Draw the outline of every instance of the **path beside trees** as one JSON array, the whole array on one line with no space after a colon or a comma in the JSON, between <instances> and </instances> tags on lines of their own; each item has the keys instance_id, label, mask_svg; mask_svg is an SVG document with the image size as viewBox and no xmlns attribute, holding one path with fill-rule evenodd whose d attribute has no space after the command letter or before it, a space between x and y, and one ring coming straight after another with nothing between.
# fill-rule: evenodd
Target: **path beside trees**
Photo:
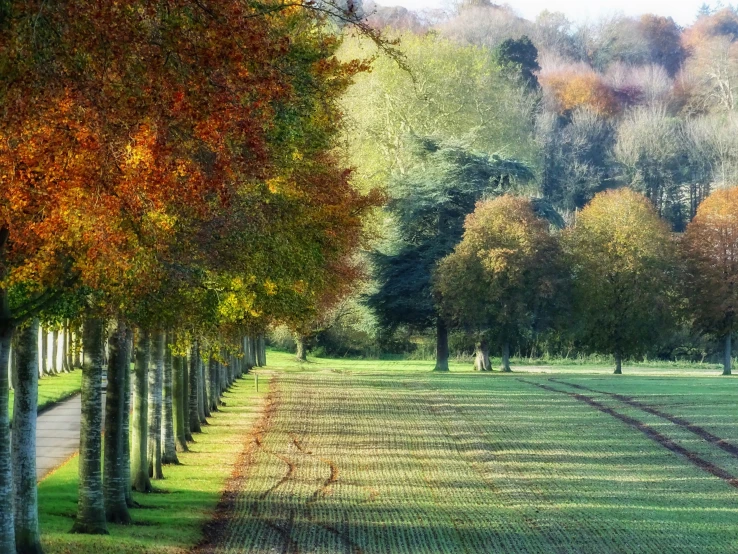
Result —
<instances>
[{"instance_id":1,"label":"path beside trees","mask_svg":"<svg viewBox=\"0 0 738 554\"><path fill-rule=\"evenodd\" d=\"M81 398L79 394L38 415L37 421L36 442L36 471L37 479L41 480L52 471L61 465L78 451L81 425L80 411L81 407Z\"/></svg>"}]
</instances>

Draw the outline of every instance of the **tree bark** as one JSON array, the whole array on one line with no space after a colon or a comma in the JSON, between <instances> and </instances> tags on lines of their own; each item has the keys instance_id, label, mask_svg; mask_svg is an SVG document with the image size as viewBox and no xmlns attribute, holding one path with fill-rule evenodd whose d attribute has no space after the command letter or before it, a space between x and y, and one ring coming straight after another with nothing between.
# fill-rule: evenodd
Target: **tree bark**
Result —
<instances>
[{"instance_id":1,"label":"tree bark","mask_svg":"<svg viewBox=\"0 0 738 554\"><path fill-rule=\"evenodd\" d=\"M306 340L304 335L299 334L295 334L294 337L296 344L297 349L296 352L296 357L298 361L303 362L307 362Z\"/></svg>"},{"instance_id":2,"label":"tree bark","mask_svg":"<svg viewBox=\"0 0 738 554\"><path fill-rule=\"evenodd\" d=\"M33 319L20 330L16 353L18 362L17 366L12 439L12 459L14 494L14 502L1 508L7 510L14 506L14 517L16 550L17 554L38 554L43 552L41 545L38 517L38 506L36 472L36 432L38 389L38 319Z\"/></svg>"},{"instance_id":3,"label":"tree bark","mask_svg":"<svg viewBox=\"0 0 738 554\"><path fill-rule=\"evenodd\" d=\"M152 488L149 476L148 459L148 379L151 344L150 334L146 331L140 330L136 343L136 355L134 375L134 387L131 447L131 480L133 490L144 493L151 492Z\"/></svg>"},{"instance_id":4,"label":"tree bark","mask_svg":"<svg viewBox=\"0 0 738 554\"><path fill-rule=\"evenodd\" d=\"M108 371L105 413L104 472L103 476L105 511L105 517L108 522L127 525L131 523L131 518L126 497L126 490L129 486L128 476L122 468L125 462L124 441L128 441L128 436L124 434L124 420L126 385L125 381L129 376L129 357L126 352L128 345L127 335L128 330L123 320L118 320L115 328L108 342Z\"/></svg>"},{"instance_id":5,"label":"tree bark","mask_svg":"<svg viewBox=\"0 0 738 554\"><path fill-rule=\"evenodd\" d=\"M164 366L164 360L166 348L166 333L160 329L155 335L153 371L149 372L149 421L148 440L149 476L157 480L163 479L162 460L162 390Z\"/></svg>"},{"instance_id":6,"label":"tree bark","mask_svg":"<svg viewBox=\"0 0 738 554\"><path fill-rule=\"evenodd\" d=\"M182 358L182 396L183 394L182 403L184 412L185 432L185 438L187 442L194 442L191 430L190 423L189 407L190 399L190 389L189 385L191 368L188 356Z\"/></svg>"},{"instance_id":7,"label":"tree bark","mask_svg":"<svg viewBox=\"0 0 738 554\"><path fill-rule=\"evenodd\" d=\"M724 344L723 367L723 371L722 375L731 375L732 357L732 335L729 331L724 338Z\"/></svg>"},{"instance_id":8,"label":"tree bark","mask_svg":"<svg viewBox=\"0 0 738 554\"><path fill-rule=\"evenodd\" d=\"M196 367L199 374L198 385L198 415L201 425L207 425L208 423L207 418L211 416L206 396L205 371L201 354L200 354L199 349L196 353L197 362Z\"/></svg>"},{"instance_id":9,"label":"tree bark","mask_svg":"<svg viewBox=\"0 0 738 554\"><path fill-rule=\"evenodd\" d=\"M102 384L104 335L104 322L99 319L88 319L84 324L85 357L82 370L81 399L81 422L79 460L79 492L77 516L72 528L72 533L95 534L108 534L106 519L101 465L102 461Z\"/></svg>"},{"instance_id":10,"label":"tree bark","mask_svg":"<svg viewBox=\"0 0 738 554\"><path fill-rule=\"evenodd\" d=\"M436 363L434 371L449 371L449 365L448 361L449 357L448 332L445 321L440 316L437 317L436 330Z\"/></svg>"},{"instance_id":11,"label":"tree bark","mask_svg":"<svg viewBox=\"0 0 738 554\"><path fill-rule=\"evenodd\" d=\"M491 371L491 365L489 355L489 346L486 340L480 340L476 345L476 350L475 361L474 366L476 370L481 371Z\"/></svg>"},{"instance_id":12,"label":"tree bark","mask_svg":"<svg viewBox=\"0 0 738 554\"><path fill-rule=\"evenodd\" d=\"M129 508L136 507L137 503L133 501L131 481L131 446L130 427L131 419L130 415L131 409L132 376L131 367L131 361L134 356L133 348L134 344L134 333L132 328L128 328L126 335L126 339L124 351L125 355L125 372L123 378L124 391L123 402L123 408L122 431L123 442L122 446L123 458L121 462L124 479L124 483L126 504Z\"/></svg>"},{"instance_id":13,"label":"tree bark","mask_svg":"<svg viewBox=\"0 0 738 554\"><path fill-rule=\"evenodd\" d=\"M207 424L207 420L210 416L210 407L208 404L208 392L206 383L207 372L205 369L205 362L202 358L202 356L198 354L197 359L197 372L201 375L197 383L197 398L198 404L197 409L201 416L200 421L203 425ZM203 424L203 419L205 420Z\"/></svg>"},{"instance_id":14,"label":"tree bark","mask_svg":"<svg viewBox=\"0 0 738 554\"><path fill-rule=\"evenodd\" d=\"M505 340L502 347L502 357L501 372L511 372L510 361L510 348L509 341Z\"/></svg>"},{"instance_id":15,"label":"tree bark","mask_svg":"<svg viewBox=\"0 0 738 554\"><path fill-rule=\"evenodd\" d=\"M82 364L81 357L82 352L81 337L81 332L80 334L81 329L79 325L75 329L74 354L74 367L80 368Z\"/></svg>"},{"instance_id":16,"label":"tree bark","mask_svg":"<svg viewBox=\"0 0 738 554\"><path fill-rule=\"evenodd\" d=\"M619 351L615 351L615 369L613 373L618 375L623 373L622 372L622 357Z\"/></svg>"},{"instance_id":17,"label":"tree bark","mask_svg":"<svg viewBox=\"0 0 738 554\"><path fill-rule=\"evenodd\" d=\"M59 332L57 328L52 331L52 351L51 370L53 374L59 374L59 369L58 360Z\"/></svg>"},{"instance_id":18,"label":"tree bark","mask_svg":"<svg viewBox=\"0 0 738 554\"><path fill-rule=\"evenodd\" d=\"M13 479L11 459L11 445L9 407L9 385L10 347L15 329L10 320L7 308L6 296L4 290L0 288L0 508L0 552L14 553L16 549L15 544L14 513L13 506Z\"/></svg>"},{"instance_id":19,"label":"tree bark","mask_svg":"<svg viewBox=\"0 0 738 554\"><path fill-rule=\"evenodd\" d=\"M171 334L167 333L168 341L165 353L163 381L163 411L162 434L161 440L162 444L162 455L161 460L163 464L178 464L179 462L176 452L175 438L174 433L173 398L173 363L172 352L168 345L171 340Z\"/></svg>"},{"instance_id":20,"label":"tree bark","mask_svg":"<svg viewBox=\"0 0 738 554\"><path fill-rule=\"evenodd\" d=\"M260 334L258 338L257 354L259 367L263 367L267 364L266 360L265 339L264 334Z\"/></svg>"},{"instance_id":21,"label":"tree bark","mask_svg":"<svg viewBox=\"0 0 738 554\"><path fill-rule=\"evenodd\" d=\"M68 320L65 320L64 325L63 332L62 355L62 368L64 372L69 373L72 369L70 349L71 344L70 337L69 324Z\"/></svg>"},{"instance_id":22,"label":"tree bark","mask_svg":"<svg viewBox=\"0 0 738 554\"><path fill-rule=\"evenodd\" d=\"M217 392L217 360L211 355L208 366L208 377L209 387L208 396L209 408L211 412L218 411Z\"/></svg>"},{"instance_id":23,"label":"tree bark","mask_svg":"<svg viewBox=\"0 0 738 554\"><path fill-rule=\"evenodd\" d=\"M201 433L201 427L199 415L198 403L199 377L200 373L197 366L198 360L198 352L197 341L192 345L192 352L190 357L189 386L189 417L190 431L194 433Z\"/></svg>"},{"instance_id":24,"label":"tree bark","mask_svg":"<svg viewBox=\"0 0 738 554\"><path fill-rule=\"evenodd\" d=\"M183 388L185 375L183 371L186 360L179 356L175 356L173 360L173 386L172 403L174 419L175 433L175 447L178 452L184 452L188 451L185 428L186 424L187 403L185 401Z\"/></svg>"},{"instance_id":25,"label":"tree bark","mask_svg":"<svg viewBox=\"0 0 738 554\"><path fill-rule=\"evenodd\" d=\"M41 330L41 373L44 375L49 375L48 352L48 331L42 327Z\"/></svg>"}]
</instances>

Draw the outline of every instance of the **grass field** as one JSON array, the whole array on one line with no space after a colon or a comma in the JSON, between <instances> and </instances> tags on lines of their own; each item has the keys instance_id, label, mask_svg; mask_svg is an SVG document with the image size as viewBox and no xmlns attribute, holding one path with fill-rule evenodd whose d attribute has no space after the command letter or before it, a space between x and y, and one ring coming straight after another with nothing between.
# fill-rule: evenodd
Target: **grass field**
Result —
<instances>
[{"instance_id":1,"label":"grass field","mask_svg":"<svg viewBox=\"0 0 738 554\"><path fill-rule=\"evenodd\" d=\"M209 551L221 553L252 552L598 552L738 552L738 417L735 380L719 377L714 369L625 368L626 375L616 377L605 367L523 368L511 375L473 373L457 365L450 374L430 374L427 363L319 361L299 367L285 355L271 353L270 366L279 368L270 396L268 414L252 446L250 463L242 469L242 491L230 505L229 517Z\"/></svg>"},{"instance_id":2,"label":"grass field","mask_svg":"<svg viewBox=\"0 0 738 554\"><path fill-rule=\"evenodd\" d=\"M39 379L38 398L38 412L42 411L55 404L72 396L80 391L82 370L75 370L75 371L52 376L46 376ZM10 392L9 406L10 416L12 420L13 409L14 394L12 390Z\"/></svg>"},{"instance_id":3,"label":"grass field","mask_svg":"<svg viewBox=\"0 0 738 554\"><path fill-rule=\"evenodd\" d=\"M142 507L132 510L134 526L109 525L110 536L69 535L76 514L78 462L76 457L46 478L39 486L39 505L43 547L47 554L169 554L185 552L201 540L203 526L212 518L225 484L261 410L262 399L267 391L266 383L255 393L252 379L247 377L236 384L224 397L226 405L210 419L210 425L204 427L203 433L195 435L196 443L191 445L191 452L179 454L181 466L164 466L165 480L152 482L162 492L145 495L134 493L134 498Z\"/></svg>"}]
</instances>

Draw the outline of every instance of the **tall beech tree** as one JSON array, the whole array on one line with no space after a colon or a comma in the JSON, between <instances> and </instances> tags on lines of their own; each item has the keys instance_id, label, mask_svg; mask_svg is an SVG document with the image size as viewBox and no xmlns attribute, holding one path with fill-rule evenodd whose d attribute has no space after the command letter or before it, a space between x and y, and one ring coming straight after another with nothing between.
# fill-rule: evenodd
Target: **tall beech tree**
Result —
<instances>
[{"instance_id":1,"label":"tall beech tree","mask_svg":"<svg viewBox=\"0 0 738 554\"><path fill-rule=\"evenodd\" d=\"M98 318L89 318L83 325L84 356L81 391L82 401L80 437L78 510L72 532L91 534L107 534L106 513L103 491L103 473L101 465L102 453L102 424L103 418L102 395L102 378L104 359L105 326L103 320ZM110 439L115 441L115 435Z\"/></svg>"},{"instance_id":2,"label":"tall beech tree","mask_svg":"<svg viewBox=\"0 0 738 554\"><path fill-rule=\"evenodd\" d=\"M17 363L14 369L15 392L14 397L14 426L12 438L13 501L1 507L2 511L14 509L15 539L15 546L17 554L42 554L38 515L38 502L36 482L36 418L38 399L38 333L39 323L36 317L21 327L16 347ZM6 368L2 367L0 372L6 372Z\"/></svg>"},{"instance_id":3,"label":"tall beech tree","mask_svg":"<svg viewBox=\"0 0 738 554\"><path fill-rule=\"evenodd\" d=\"M680 251L684 262L684 294L688 302L688 310L697 329L703 332L713 334L723 339L723 375L730 375L732 362L732 336L738 329L738 188L716 190L698 208L696 216L688 226L683 238Z\"/></svg>"},{"instance_id":4,"label":"tall beech tree","mask_svg":"<svg viewBox=\"0 0 738 554\"><path fill-rule=\"evenodd\" d=\"M489 341L499 346L502 353L502 371L509 371L510 342L545 328L555 313L561 311L563 298L566 298L564 271L558 242L549 231L549 222L539 217L530 199L505 195L493 200L481 201L477 204L475 211L466 218L464 236L453 252L442 260L436 270L434 280L442 311L449 321L478 337L476 368L489 371Z\"/></svg>"},{"instance_id":5,"label":"tall beech tree","mask_svg":"<svg viewBox=\"0 0 738 554\"><path fill-rule=\"evenodd\" d=\"M615 358L615 374L622 373L622 358L641 354L671 328L673 321L673 271L675 255L668 225L659 217L651 203L643 196L629 189L619 189L598 194L578 215L575 224L562 234L573 276L574 312L572 319L578 339L589 350L613 354Z\"/></svg>"},{"instance_id":6,"label":"tall beech tree","mask_svg":"<svg viewBox=\"0 0 738 554\"><path fill-rule=\"evenodd\" d=\"M124 397L129 390L125 382L130 380L130 343L128 337L130 331L123 319L118 319L109 338L108 347L109 348L105 413L104 473L103 478L105 510L106 520L111 523L130 524L131 520L126 497L126 492L130 487L129 477L124 470L124 465L130 465L130 457L125 451L125 444L129 442L128 427L123 423L127 404Z\"/></svg>"}]
</instances>

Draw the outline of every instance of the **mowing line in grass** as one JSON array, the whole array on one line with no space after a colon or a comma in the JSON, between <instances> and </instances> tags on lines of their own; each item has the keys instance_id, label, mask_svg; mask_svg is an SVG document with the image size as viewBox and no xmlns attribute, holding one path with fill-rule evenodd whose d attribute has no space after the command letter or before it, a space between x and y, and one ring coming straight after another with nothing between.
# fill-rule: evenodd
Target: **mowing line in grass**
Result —
<instances>
[{"instance_id":1,"label":"mowing line in grass","mask_svg":"<svg viewBox=\"0 0 738 554\"><path fill-rule=\"evenodd\" d=\"M585 395L560 390L543 384L531 382L523 379L517 379L518 381L552 392L569 396L619 420L637 429L653 440L669 450L683 456L695 466L723 480L733 487L738 489L738 479L730 473L688 449L676 443L672 440L641 421L619 412Z\"/></svg>"},{"instance_id":2,"label":"mowing line in grass","mask_svg":"<svg viewBox=\"0 0 738 554\"><path fill-rule=\"evenodd\" d=\"M594 393L608 396L638 409L669 421L680 427L684 428L708 442L714 445L735 457L738 458L738 446L737 446L697 425L690 422L682 418L668 413L624 395L597 390L586 386L552 378L549 381Z\"/></svg>"},{"instance_id":3,"label":"mowing line in grass","mask_svg":"<svg viewBox=\"0 0 738 554\"><path fill-rule=\"evenodd\" d=\"M321 486L316 489L306 503L306 514L308 519L313 523L323 528L336 536L345 543L349 551L355 554L363 554L362 548L353 541L348 535L331 525L317 520L313 511L312 506L318 499L324 497L327 493L330 487L338 482L339 470L337 465L332 460L315 455L304 447L298 438L294 433L290 433L291 440L299 452L305 455L313 457L329 467L330 472L329 477L324 480Z\"/></svg>"},{"instance_id":4,"label":"mowing line in grass","mask_svg":"<svg viewBox=\"0 0 738 554\"><path fill-rule=\"evenodd\" d=\"M285 475L274 485L260 494L258 498L252 505L252 515L280 534L284 541L282 553L297 553L297 546L291 538L289 529L286 529L259 513L260 506L264 499L290 479L294 469L294 465L283 457L266 449L263 445L263 435L268 432L278 405L276 390L276 377L270 384L270 392L267 397L265 409L262 416L250 433L245 446L236 463L234 469L216 509L216 513L212 521L208 523L204 529L204 537L200 544L193 550L193 554L208 554L216 552L220 543L227 542L225 535L228 531L228 516L237 509L238 499L253 462L255 451L260 450L270 453L288 465Z\"/></svg>"}]
</instances>

